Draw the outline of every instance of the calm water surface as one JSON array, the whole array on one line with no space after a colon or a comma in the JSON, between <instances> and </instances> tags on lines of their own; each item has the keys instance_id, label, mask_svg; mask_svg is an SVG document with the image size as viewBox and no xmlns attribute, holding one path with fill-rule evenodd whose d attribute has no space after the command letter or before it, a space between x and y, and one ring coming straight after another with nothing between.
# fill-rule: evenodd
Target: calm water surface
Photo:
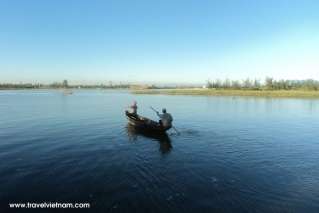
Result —
<instances>
[{"instance_id":1,"label":"calm water surface","mask_svg":"<svg viewBox=\"0 0 319 213\"><path fill-rule=\"evenodd\" d=\"M124 91L77 91L72 95L65 95L58 91L0 91L0 212L5 212L9 202L91 202L91 212L181 212L319 212L319 100L254 98L134 95ZM152 105L157 108L166 107L174 117L174 124L181 134L177 135L173 130L169 131L168 137L155 137L138 133L128 127L123 111L133 100L137 100L140 113L155 119L155 115L148 107Z\"/></svg>"}]
</instances>

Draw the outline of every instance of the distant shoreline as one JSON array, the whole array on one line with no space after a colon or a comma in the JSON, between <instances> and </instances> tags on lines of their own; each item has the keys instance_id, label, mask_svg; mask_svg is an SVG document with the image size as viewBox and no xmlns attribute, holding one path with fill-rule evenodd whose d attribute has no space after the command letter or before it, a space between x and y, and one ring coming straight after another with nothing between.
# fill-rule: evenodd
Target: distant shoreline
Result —
<instances>
[{"instance_id":1,"label":"distant shoreline","mask_svg":"<svg viewBox=\"0 0 319 213\"><path fill-rule=\"evenodd\" d=\"M139 89L117 88L95 88L90 88L0 88L0 91L20 91L41 90L64 91L74 91L72 92L83 90L126 90L133 94L146 95L175 95L198 96L222 96L255 97L283 98L308 98L319 99L319 91L311 90L261 90L237 89L239 90L233 89L221 89L185 88L163 89Z\"/></svg>"},{"instance_id":2,"label":"distant shoreline","mask_svg":"<svg viewBox=\"0 0 319 213\"><path fill-rule=\"evenodd\" d=\"M199 88L197 89L194 88L190 89L153 89L133 90L132 93L135 94L166 95L179 95L202 96L235 96L258 97L262 97L283 98L319 98L319 91L295 90L248 90L240 89L242 90L224 89L203 89Z\"/></svg>"},{"instance_id":3,"label":"distant shoreline","mask_svg":"<svg viewBox=\"0 0 319 213\"><path fill-rule=\"evenodd\" d=\"M8 91L13 90L11 91L18 90L49 90L58 90L56 91L71 90L75 91L78 90L129 90L129 88L107 88L91 87L84 87L82 88L0 88L0 91Z\"/></svg>"}]
</instances>

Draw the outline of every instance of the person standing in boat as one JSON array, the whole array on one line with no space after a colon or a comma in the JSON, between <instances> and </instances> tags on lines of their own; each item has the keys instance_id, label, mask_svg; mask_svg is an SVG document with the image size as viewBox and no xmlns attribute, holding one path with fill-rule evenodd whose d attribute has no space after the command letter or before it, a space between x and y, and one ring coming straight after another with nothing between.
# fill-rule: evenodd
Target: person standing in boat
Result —
<instances>
[{"instance_id":1,"label":"person standing in boat","mask_svg":"<svg viewBox=\"0 0 319 213\"><path fill-rule=\"evenodd\" d=\"M166 127L170 127L172 126L173 116L172 118L171 114L167 113L166 109L164 107L162 110L162 114L161 114L158 112L156 112L160 119L159 121L160 125L161 125L166 128Z\"/></svg>"},{"instance_id":2,"label":"person standing in boat","mask_svg":"<svg viewBox=\"0 0 319 213\"><path fill-rule=\"evenodd\" d=\"M130 105L131 112L129 112L135 116L137 116L137 110L138 106L137 108L137 103L135 100L131 106Z\"/></svg>"}]
</instances>

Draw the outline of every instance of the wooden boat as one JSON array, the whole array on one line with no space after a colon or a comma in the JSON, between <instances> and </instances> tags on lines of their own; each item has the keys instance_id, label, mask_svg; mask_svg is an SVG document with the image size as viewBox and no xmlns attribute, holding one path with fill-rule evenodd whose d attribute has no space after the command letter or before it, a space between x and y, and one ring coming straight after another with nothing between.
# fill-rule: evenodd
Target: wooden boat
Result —
<instances>
[{"instance_id":1,"label":"wooden boat","mask_svg":"<svg viewBox=\"0 0 319 213\"><path fill-rule=\"evenodd\" d=\"M141 130L142 130L155 133L164 133L171 128L171 126L167 127L162 126L159 122L154 121L148 118L140 116L140 115L130 113L127 111L125 111L126 116L128 120L129 124Z\"/></svg>"}]
</instances>

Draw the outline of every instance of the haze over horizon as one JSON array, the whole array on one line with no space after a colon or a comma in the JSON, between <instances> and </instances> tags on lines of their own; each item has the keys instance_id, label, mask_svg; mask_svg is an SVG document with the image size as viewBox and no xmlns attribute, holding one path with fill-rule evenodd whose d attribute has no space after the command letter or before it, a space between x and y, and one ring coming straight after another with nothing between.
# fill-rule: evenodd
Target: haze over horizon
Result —
<instances>
[{"instance_id":1,"label":"haze over horizon","mask_svg":"<svg viewBox=\"0 0 319 213\"><path fill-rule=\"evenodd\" d=\"M0 82L32 82L49 83L66 79L73 83L127 82L174 83L202 83L209 79L230 79L239 80L249 77L263 80L267 75L277 79L319 79L319 12L319 1L311 0L281 0L255 1L251 0L201 1L190 0L136 1L65 1L59 0L48 2L37 0L24 1L12 0L2 0L0 4Z\"/></svg>"}]
</instances>

